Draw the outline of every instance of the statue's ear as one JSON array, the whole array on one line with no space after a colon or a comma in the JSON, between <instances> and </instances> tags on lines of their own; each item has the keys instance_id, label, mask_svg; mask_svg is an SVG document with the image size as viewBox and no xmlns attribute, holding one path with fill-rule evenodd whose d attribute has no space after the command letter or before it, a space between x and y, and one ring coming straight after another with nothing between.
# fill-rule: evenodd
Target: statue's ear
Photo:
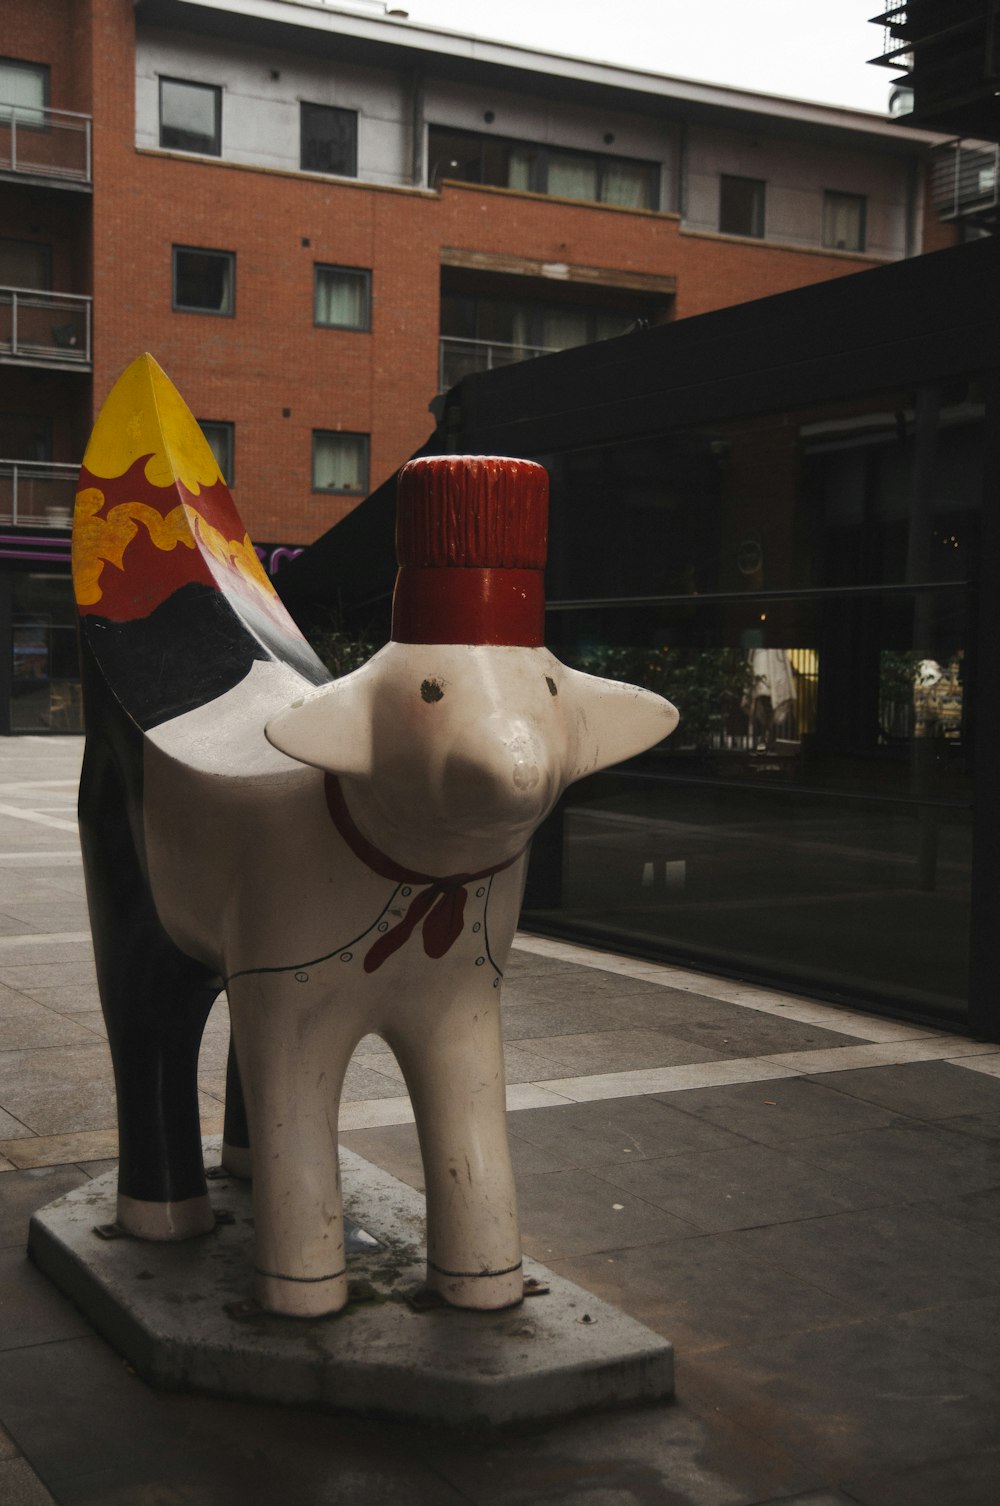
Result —
<instances>
[{"instance_id":1,"label":"statue's ear","mask_svg":"<svg viewBox=\"0 0 1000 1506\"><path fill-rule=\"evenodd\" d=\"M365 667L302 697L277 714L266 724L265 735L270 743L291 758L334 774L365 776L371 773L372 755L371 677Z\"/></svg>"},{"instance_id":2,"label":"statue's ear","mask_svg":"<svg viewBox=\"0 0 1000 1506\"><path fill-rule=\"evenodd\" d=\"M574 744L568 776L570 782L639 754L669 736L678 724L679 714L673 705L653 692L631 685L566 669L559 694L565 696L572 713Z\"/></svg>"}]
</instances>

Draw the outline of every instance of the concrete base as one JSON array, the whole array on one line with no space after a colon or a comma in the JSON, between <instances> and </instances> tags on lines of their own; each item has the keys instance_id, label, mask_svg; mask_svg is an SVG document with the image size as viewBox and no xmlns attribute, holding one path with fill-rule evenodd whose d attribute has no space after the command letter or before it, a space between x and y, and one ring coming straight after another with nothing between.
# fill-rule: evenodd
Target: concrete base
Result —
<instances>
[{"instance_id":1,"label":"concrete base","mask_svg":"<svg viewBox=\"0 0 1000 1506\"><path fill-rule=\"evenodd\" d=\"M539 1264L527 1263L525 1275L548 1290L503 1313L469 1312L410 1303L423 1286L423 1196L348 1150L340 1151L346 1209L359 1229L348 1243L352 1288L359 1298L333 1318L301 1320L264 1314L251 1303L253 1212L250 1185L217 1174L209 1183L218 1223L214 1233L173 1245L99 1236L94 1230L114 1224L116 1173L112 1171L61 1198L32 1217L29 1238L30 1256L147 1381L154 1385L306 1407L466 1425L543 1419L667 1398L673 1391L672 1344ZM206 1142L206 1164L218 1162L218 1141Z\"/></svg>"}]
</instances>

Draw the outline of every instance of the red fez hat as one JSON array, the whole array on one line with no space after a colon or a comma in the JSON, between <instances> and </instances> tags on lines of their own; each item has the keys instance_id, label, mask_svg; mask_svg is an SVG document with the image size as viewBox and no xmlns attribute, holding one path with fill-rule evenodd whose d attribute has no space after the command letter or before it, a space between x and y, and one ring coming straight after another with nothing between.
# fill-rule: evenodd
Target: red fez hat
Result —
<instances>
[{"instance_id":1,"label":"red fez hat","mask_svg":"<svg viewBox=\"0 0 1000 1506\"><path fill-rule=\"evenodd\" d=\"M496 456L446 456L421 458L407 463L398 474L396 544L399 567L393 603L392 639L399 642L541 646L544 636L544 573L547 534L548 476L544 468L530 461Z\"/></svg>"}]
</instances>

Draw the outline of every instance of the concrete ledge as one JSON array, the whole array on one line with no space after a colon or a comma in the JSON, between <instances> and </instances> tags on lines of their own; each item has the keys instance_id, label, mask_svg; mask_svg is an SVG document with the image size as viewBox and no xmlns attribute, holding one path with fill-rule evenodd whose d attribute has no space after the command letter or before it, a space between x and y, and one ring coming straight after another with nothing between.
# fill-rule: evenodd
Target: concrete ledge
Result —
<instances>
[{"instance_id":1,"label":"concrete ledge","mask_svg":"<svg viewBox=\"0 0 1000 1506\"><path fill-rule=\"evenodd\" d=\"M673 1392L673 1346L650 1330L537 1263L526 1263L526 1275L550 1289L501 1314L412 1309L407 1299L422 1286L424 1196L343 1148L341 1165L347 1213L378 1245L361 1234L349 1240L351 1280L371 1293L332 1319L298 1320L263 1314L250 1305L253 1221L250 1186L221 1176L210 1180L212 1204L220 1221L214 1233L175 1245L99 1237L94 1230L115 1220L116 1172L107 1173L39 1211L30 1222L29 1253L38 1266L152 1385L306 1407L466 1425L538 1420L668 1398ZM206 1143L206 1164L218 1161L217 1141Z\"/></svg>"}]
</instances>

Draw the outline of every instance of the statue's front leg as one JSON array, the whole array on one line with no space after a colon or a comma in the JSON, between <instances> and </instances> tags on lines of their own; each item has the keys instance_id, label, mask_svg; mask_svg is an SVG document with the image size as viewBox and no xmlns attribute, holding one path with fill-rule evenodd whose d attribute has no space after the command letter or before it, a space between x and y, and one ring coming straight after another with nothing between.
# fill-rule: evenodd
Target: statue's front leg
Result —
<instances>
[{"instance_id":1,"label":"statue's front leg","mask_svg":"<svg viewBox=\"0 0 1000 1506\"><path fill-rule=\"evenodd\" d=\"M453 1306L496 1310L519 1302L523 1295L522 1259L515 1189L507 1136L504 1070L498 988L466 985L452 974L434 987L412 994L387 1036L404 1071L416 1118L425 1173L427 1205L427 1284Z\"/></svg>"},{"instance_id":2,"label":"statue's front leg","mask_svg":"<svg viewBox=\"0 0 1000 1506\"><path fill-rule=\"evenodd\" d=\"M235 1044L246 1103L251 1145L255 1226L255 1295L262 1308L291 1316L314 1317L338 1311L347 1303L347 1283L337 1131L339 1102L344 1075L356 1039L347 1010L339 1010L327 991L310 980L285 973L247 975L232 980L229 991Z\"/></svg>"}]
</instances>

